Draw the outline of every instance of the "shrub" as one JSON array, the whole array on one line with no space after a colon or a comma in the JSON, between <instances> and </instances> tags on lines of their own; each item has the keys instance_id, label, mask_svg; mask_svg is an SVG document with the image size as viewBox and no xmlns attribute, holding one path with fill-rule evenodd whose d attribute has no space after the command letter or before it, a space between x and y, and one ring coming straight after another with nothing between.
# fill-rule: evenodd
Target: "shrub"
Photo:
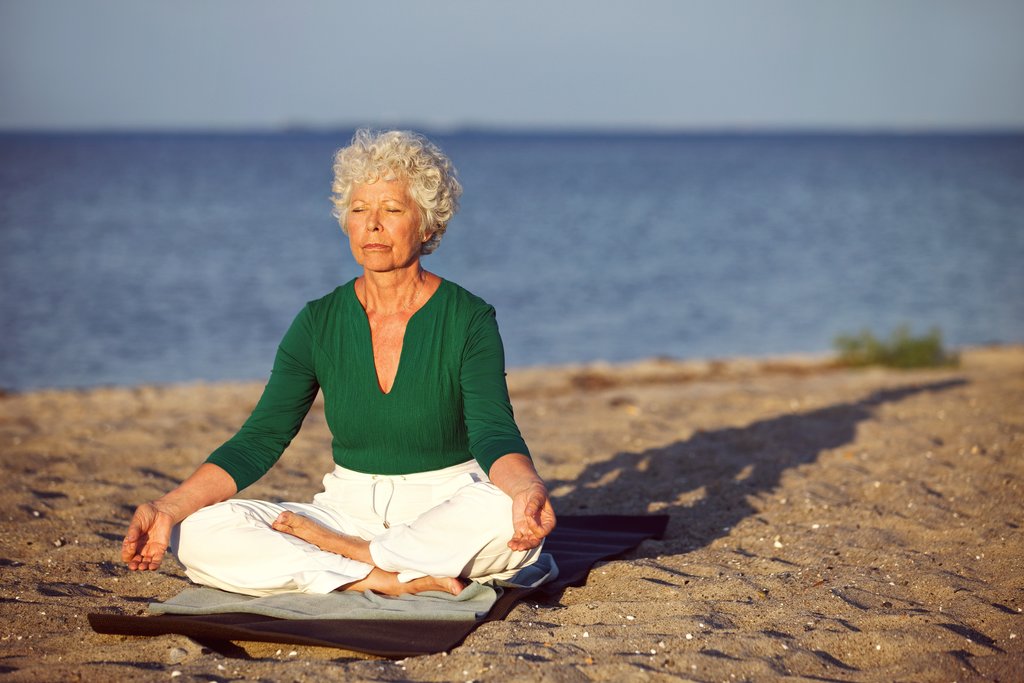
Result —
<instances>
[{"instance_id":1,"label":"shrub","mask_svg":"<svg viewBox=\"0 0 1024 683\"><path fill-rule=\"evenodd\" d=\"M957 354L947 352L943 347L941 333L937 328L932 328L927 334L920 336L912 335L908 326L904 325L894 330L888 340L880 340L866 329L856 335L839 335L833 343L838 352L838 360L840 364L854 367L876 365L900 368L913 368L955 366L960 361Z\"/></svg>"}]
</instances>

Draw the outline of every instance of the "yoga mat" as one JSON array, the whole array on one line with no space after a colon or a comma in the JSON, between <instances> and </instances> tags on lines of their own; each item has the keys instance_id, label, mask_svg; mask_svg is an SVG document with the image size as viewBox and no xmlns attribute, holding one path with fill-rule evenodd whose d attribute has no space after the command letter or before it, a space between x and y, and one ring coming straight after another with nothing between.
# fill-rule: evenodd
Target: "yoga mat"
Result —
<instances>
[{"instance_id":1,"label":"yoga mat","mask_svg":"<svg viewBox=\"0 0 1024 683\"><path fill-rule=\"evenodd\" d=\"M240 651L225 641L252 641L333 647L394 658L446 651L458 645L481 622L503 619L519 601L528 598L542 600L558 594L567 586L582 584L594 563L626 552L648 538L657 538L663 534L668 522L668 516L561 515L556 528L546 541L544 549L554 557L560 573L555 580L534 588L505 588L487 615L479 621L433 620L400 621L377 619L280 619L257 614L233 613L188 616L176 615L140 616L94 613L88 615L90 626L98 633L137 636L176 634L188 636L226 656Z\"/></svg>"}]
</instances>

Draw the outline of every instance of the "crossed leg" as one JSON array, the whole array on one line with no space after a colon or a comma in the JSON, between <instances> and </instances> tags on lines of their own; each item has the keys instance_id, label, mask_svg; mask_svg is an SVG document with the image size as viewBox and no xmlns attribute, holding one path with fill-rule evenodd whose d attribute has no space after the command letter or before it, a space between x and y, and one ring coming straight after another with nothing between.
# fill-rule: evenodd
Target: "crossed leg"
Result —
<instances>
[{"instance_id":1,"label":"crossed leg","mask_svg":"<svg viewBox=\"0 0 1024 683\"><path fill-rule=\"evenodd\" d=\"M246 595L261 596L284 592L328 593L334 590L372 591L391 596L434 590L458 594L464 586L459 580L422 575L410 581L399 581L399 573L384 570L371 561L357 560L335 550L326 551L296 534L274 528L277 518L285 511L308 533L317 532L322 543L333 533L337 540L349 539L360 543L346 545L344 549L360 557L369 557L353 549L367 544L357 537L330 531L310 517L287 511L282 505L256 500L235 500L209 506L188 517L172 534L172 550L186 570L186 575L196 583ZM316 515L316 510L311 508L309 515Z\"/></svg>"},{"instance_id":2,"label":"crossed leg","mask_svg":"<svg viewBox=\"0 0 1024 683\"><path fill-rule=\"evenodd\" d=\"M370 590L387 595L400 595L433 590L459 594L468 579L484 581L509 578L535 560L541 548L515 552L507 546L513 534L511 500L491 483L479 482L459 487L450 498L423 511L392 504L393 521L389 528L375 534L361 531L366 523L314 500L313 504L281 503L253 500L231 500L204 508L183 521L172 538L173 550L194 582L232 592L258 596L287 592L326 593L336 590Z\"/></svg>"},{"instance_id":3,"label":"crossed leg","mask_svg":"<svg viewBox=\"0 0 1024 683\"><path fill-rule=\"evenodd\" d=\"M369 548L369 542L360 538L332 530L305 516L289 511L283 511L270 526L277 531L291 535L312 544L325 551L334 553L369 564L374 564ZM397 573L385 571L375 566L364 579L342 586L337 590L370 590L387 595L397 595L415 593L426 591L440 591L458 595L465 586L458 578L441 578L429 576L415 579L404 583L399 581Z\"/></svg>"},{"instance_id":4,"label":"crossed leg","mask_svg":"<svg viewBox=\"0 0 1024 683\"><path fill-rule=\"evenodd\" d=\"M457 578L424 577L403 583L398 580L398 574L374 567L369 575L361 580L342 586L337 590L350 590L361 591L368 590L385 595L394 596L419 593L426 591L439 591L456 595L460 593L464 587L463 583Z\"/></svg>"}]
</instances>

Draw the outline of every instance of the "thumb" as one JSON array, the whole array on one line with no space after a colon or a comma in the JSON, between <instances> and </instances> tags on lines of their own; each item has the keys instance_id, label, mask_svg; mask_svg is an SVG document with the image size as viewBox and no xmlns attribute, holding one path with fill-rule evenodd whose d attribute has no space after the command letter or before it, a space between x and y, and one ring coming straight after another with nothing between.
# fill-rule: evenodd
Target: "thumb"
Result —
<instances>
[{"instance_id":1,"label":"thumb","mask_svg":"<svg viewBox=\"0 0 1024 683\"><path fill-rule=\"evenodd\" d=\"M524 515L528 517L533 517L537 515L541 504L540 497L536 492L532 492L528 495L524 509Z\"/></svg>"}]
</instances>

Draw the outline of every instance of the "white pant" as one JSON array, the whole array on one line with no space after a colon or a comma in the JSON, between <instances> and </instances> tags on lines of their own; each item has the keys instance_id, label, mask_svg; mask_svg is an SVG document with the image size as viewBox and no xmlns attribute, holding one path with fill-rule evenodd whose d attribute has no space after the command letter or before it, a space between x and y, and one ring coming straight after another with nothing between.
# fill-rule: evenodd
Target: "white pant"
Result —
<instances>
[{"instance_id":1,"label":"white pant","mask_svg":"<svg viewBox=\"0 0 1024 683\"><path fill-rule=\"evenodd\" d=\"M172 540L172 549L194 582L233 592L257 596L285 592L327 593L367 576L374 566L320 549L298 538L272 529L270 525L284 509L302 514L331 529L370 541L370 553L377 568L396 573L402 582L425 576L470 578L479 581L507 579L537 560L541 548L515 552L506 545L513 535L512 499L491 483L475 460L441 470L407 475L368 475L337 467L323 478L325 491L316 495L311 504L285 502L278 504L255 500L230 500L201 509L181 522Z\"/></svg>"}]
</instances>

